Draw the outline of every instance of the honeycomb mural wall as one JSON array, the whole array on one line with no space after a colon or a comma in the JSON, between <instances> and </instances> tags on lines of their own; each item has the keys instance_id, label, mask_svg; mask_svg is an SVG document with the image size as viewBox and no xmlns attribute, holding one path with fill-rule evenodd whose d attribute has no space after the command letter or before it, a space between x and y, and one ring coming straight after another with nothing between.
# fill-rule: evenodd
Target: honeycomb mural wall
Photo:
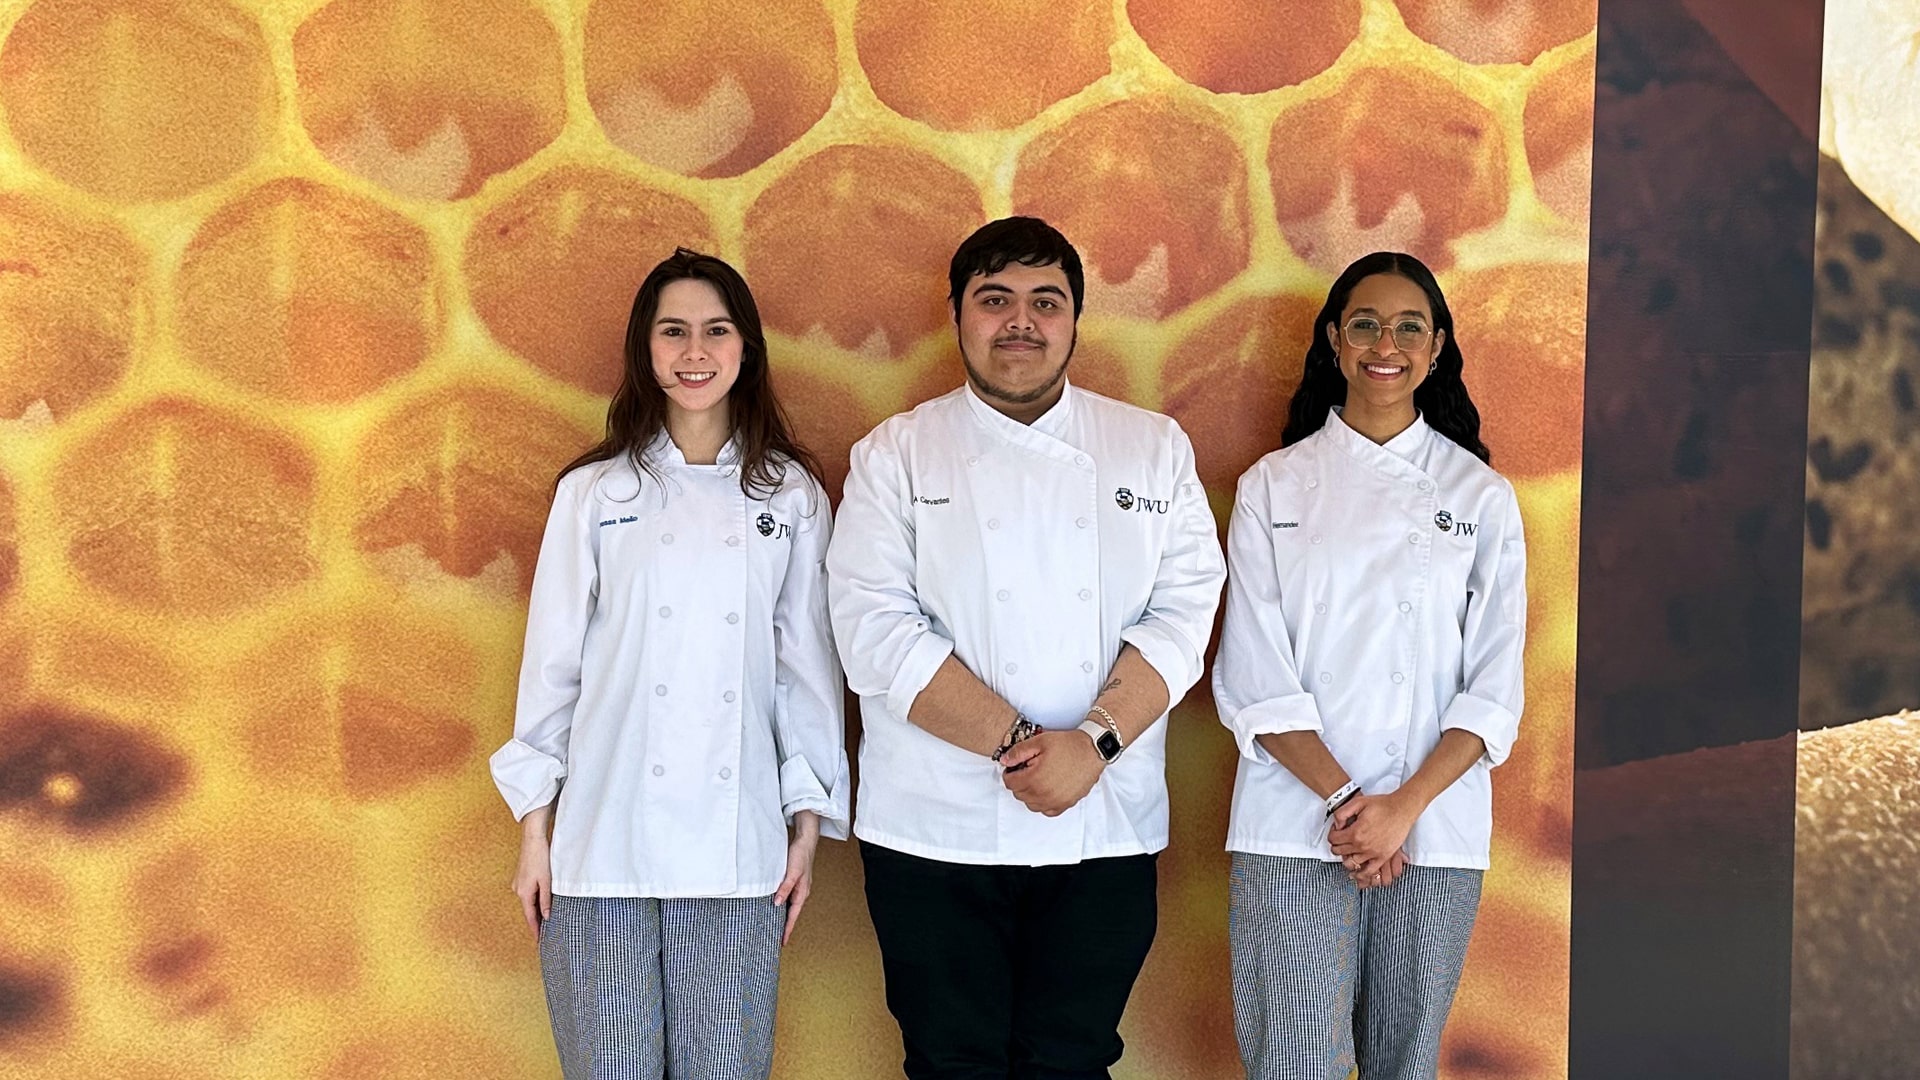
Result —
<instances>
[{"instance_id":1,"label":"honeycomb mural wall","mask_svg":"<svg viewBox=\"0 0 1920 1080\"><path fill-rule=\"evenodd\" d=\"M985 217L1034 212L1059 223L1086 255L1091 282L1074 380L1180 418L1222 516L1238 473L1275 445L1312 316L1338 268L1375 247L1413 250L1442 272L1496 462L1519 487L1532 547L1530 701L1521 746L1496 779L1497 851L1442 1070L1449 1080L1564 1076L1577 518L1594 3L1511 0L1069 0L1045 11L1003 0L951 6L875 0L0 0L0 877L0 1061L10 1075L371 1078L556 1076L531 942L506 887L518 834L487 779L485 755L508 735L525 596L554 470L597 434L637 279L676 243L711 249L742 267L762 304L782 391L839 488L850 444L882 418L960 381L942 294L951 248ZM1237 1076L1227 981L1224 828L1234 755L1201 687L1173 715L1174 844L1162 859L1162 930L1127 1017L1125 1078ZM851 849L828 843L783 976L778 1075L840 1079L897 1075L899 1054Z\"/></svg>"}]
</instances>

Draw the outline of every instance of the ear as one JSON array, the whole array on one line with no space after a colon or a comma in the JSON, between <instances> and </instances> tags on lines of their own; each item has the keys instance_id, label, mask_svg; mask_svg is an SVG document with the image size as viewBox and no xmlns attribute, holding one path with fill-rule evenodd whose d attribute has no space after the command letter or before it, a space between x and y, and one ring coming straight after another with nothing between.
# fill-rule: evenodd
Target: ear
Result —
<instances>
[{"instance_id":1,"label":"ear","mask_svg":"<svg viewBox=\"0 0 1920 1080\"><path fill-rule=\"evenodd\" d=\"M1439 355L1444 348L1447 338L1447 334L1445 330L1441 329L1436 329L1432 338L1433 358L1436 362Z\"/></svg>"},{"instance_id":2,"label":"ear","mask_svg":"<svg viewBox=\"0 0 1920 1080\"><path fill-rule=\"evenodd\" d=\"M1325 328L1328 342L1334 354L1334 358L1337 365L1340 351L1340 332L1338 326L1333 323L1328 323Z\"/></svg>"}]
</instances>

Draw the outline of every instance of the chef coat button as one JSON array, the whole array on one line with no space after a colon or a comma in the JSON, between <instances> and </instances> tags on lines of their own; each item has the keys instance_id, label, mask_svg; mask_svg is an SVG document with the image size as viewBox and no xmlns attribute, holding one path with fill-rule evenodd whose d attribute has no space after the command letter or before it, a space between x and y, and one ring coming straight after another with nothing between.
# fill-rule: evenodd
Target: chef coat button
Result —
<instances>
[{"instance_id":1,"label":"chef coat button","mask_svg":"<svg viewBox=\"0 0 1920 1080\"><path fill-rule=\"evenodd\" d=\"M1309 479L1306 484L1306 487L1310 490L1317 487L1317 480Z\"/></svg>"},{"instance_id":2,"label":"chef coat button","mask_svg":"<svg viewBox=\"0 0 1920 1080\"><path fill-rule=\"evenodd\" d=\"M976 456L968 456L967 461L968 465L971 466L977 465L978 457Z\"/></svg>"},{"instance_id":3,"label":"chef coat button","mask_svg":"<svg viewBox=\"0 0 1920 1080\"><path fill-rule=\"evenodd\" d=\"M1083 454L1078 454L1074 460L1076 465L1085 466L1088 461L1087 457Z\"/></svg>"},{"instance_id":4,"label":"chef coat button","mask_svg":"<svg viewBox=\"0 0 1920 1080\"><path fill-rule=\"evenodd\" d=\"M1414 532L1410 532L1408 538L1410 543L1417 544L1421 541L1421 534L1417 531Z\"/></svg>"},{"instance_id":5,"label":"chef coat button","mask_svg":"<svg viewBox=\"0 0 1920 1080\"><path fill-rule=\"evenodd\" d=\"M733 703L736 699L736 693L730 690L723 693L723 700L728 703Z\"/></svg>"},{"instance_id":6,"label":"chef coat button","mask_svg":"<svg viewBox=\"0 0 1920 1080\"><path fill-rule=\"evenodd\" d=\"M1318 534L1313 534L1310 539L1311 543L1316 545L1322 543L1322 537Z\"/></svg>"},{"instance_id":7,"label":"chef coat button","mask_svg":"<svg viewBox=\"0 0 1920 1080\"><path fill-rule=\"evenodd\" d=\"M1089 523L1088 519L1084 517L1076 518L1076 526L1083 529L1088 527Z\"/></svg>"},{"instance_id":8,"label":"chef coat button","mask_svg":"<svg viewBox=\"0 0 1920 1080\"><path fill-rule=\"evenodd\" d=\"M1084 661L1081 665L1084 672L1091 673L1094 669L1094 664L1090 661Z\"/></svg>"},{"instance_id":9,"label":"chef coat button","mask_svg":"<svg viewBox=\"0 0 1920 1080\"><path fill-rule=\"evenodd\" d=\"M1319 679L1322 684L1329 684L1332 680L1332 675L1328 672L1323 672L1319 674Z\"/></svg>"},{"instance_id":10,"label":"chef coat button","mask_svg":"<svg viewBox=\"0 0 1920 1080\"><path fill-rule=\"evenodd\" d=\"M998 518L989 519L987 524L989 529L997 530L999 526Z\"/></svg>"},{"instance_id":11,"label":"chef coat button","mask_svg":"<svg viewBox=\"0 0 1920 1080\"><path fill-rule=\"evenodd\" d=\"M1411 611L1411 603L1402 601L1398 606L1401 613L1407 613Z\"/></svg>"},{"instance_id":12,"label":"chef coat button","mask_svg":"<svg viewBox=\"0 0 1920 1080\"><path fill-rule=\"evenodd\" d=\"M732 774L730 768L724 767L720 770L719 775L720 779L725 780L730 779Z\"/></svg>"},{"instance_id":13,"label":"chef coat button","mask_svg":"<svg viewBox=\"0 0 1920 1080\"><path fill-rule=\"evenodd\" d=\"M667 606L662 606L658 612L659 616L663 618L667 618L671 616L671 608Z\"/></svg>"},{"instance_id":14,"label":"chef coat button","mask_svg":"<svg viewBox=\"0 0 1920 1080\"><path fill-rule=\"evenodd\" d=\"M1078 595L1081 600L1084 601L1090 600L1092 594L1090 590L1084 588L1079 591Z\"/></svg>"},{"instance_id":15,"label":"chef coat button","mask_svg":"<svg viewBox=\"0 0 1920 1080\"><path fill-rule=\"evenodd\" d=\"M665 696L667 693L667 687L663 684L658 684L655 688L656 696Z\"/></svg>"},{"instance_id":16,"label":"chef coat button","mask_svg":"<svg viewBox=\"0 0 1920 1080\"><path fill-rule=\"evenodd\" d=\"M726 544L731 547L738 546L740 540L738 536L729 536L726 540Z\"/></svg>"},{"instance_id":17,"label":"chef coat button","mask_svg":"<svg viewBox=\"0 0 1920 1080\"><path fill-rule=\"evenodd\" d=\"M730 624L737 624L739 620L739 615L736 613L729 612L726 617L726 622Z\"/></svg>"},{"instance_id":18,"label":"chef coat button","mask_svg":"<svg viewBox=\"0 0 1920 1080\"><path fill-rule=\"evenodd\" d=\"M1010 599L1010 591L1003 589L997 592L997 599L1001 601L1006 601Z\"/></svg>"},{"instance_id":19,"label":"chef coat button","mask_svg":"<svg viewBox=\"0 0 1920 1080\"><path fill-rule=\"evenodd\" d=\"M1318 614L1325 614L1327 610L1327 607L1325 603L1316 603L1315 608L1315 612Z\"/></svg>"},{"instance_id":20,"label":"chef coat button","mask_svg":"<svg viewBox=\"0 0 1920 1080\"><path fill-rule=\"evenodd\" d=\"M655 764L652 768L652 774L657 777L664 775L664 768L660 765Z\"/></svg>"},{"instance_id":21,"label":"chef coat button","mask_svg":"<svg viewBox=\"0 0 1920 1080\"><path fill-rule=\"evenodd\" d=\"M1405 679L1404 675L1398 671L1391 674L1391 681L1396 684L1400 684L1404 683Z\"/></svg>"},{"instance_id":22,"label":"chef coat button","mask_svg":"<svg viewBox=\"0 0 1920 1080\"><path fill-rule=\"evenodd\" d=\"M1010 675L1017 674L1018 670L1018 663L1010 662L1005 665L1005 672Z\"/></svg>"},{"instance_id":23,"label":"chef coat button","mask_svg":"<svg viewBox=\"0 0 1920 1080\"><path fill-rule=\"evenodd\" d=\"M1397 755L1401 749L1397 743L1391 742L1386 745L1385 750L1389 755Z\"/></svg>"},{"instance_id":24,"label":"chef coat button","mask_svg":"<svg viewBox=\"0 0 1920 1080\"><path fill-rule=\"evenodd\" d=\"M662 534L661 543L671 545L674 540L672 533Z\"/></svg>"},{"instance_id":25,"label":"chef coat button","mask_svg":"<svg viewBox=\"0 0 1920 1080\"><path fill-rule=\"evenodd\" d=\"M1418 484L1418 489L1424 492L1432 489L1433 485L1431 481L1422 479Z\"/></svg>"}]
</instances>

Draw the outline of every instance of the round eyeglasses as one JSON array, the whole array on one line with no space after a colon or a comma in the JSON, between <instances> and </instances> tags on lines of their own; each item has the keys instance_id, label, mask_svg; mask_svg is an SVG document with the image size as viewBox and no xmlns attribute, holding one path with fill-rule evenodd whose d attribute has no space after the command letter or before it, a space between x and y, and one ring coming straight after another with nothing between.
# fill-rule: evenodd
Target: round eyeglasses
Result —
<instances>
[{"instance_id":1,"label":"round eyeglasses","mask_svg":"<svg viewBox=\"0 0 1920 1080\"><path fill-rule=\"evenodd\" d=\"M1392 321L1390 328L1377 317L1366 315L1356 315L1345 322L1342 335L1349 346L1356 349L1372 349L1389 331L1396 348L1403 352L1414 352L1424 348L1431 339L1434 330L1418 318L1402 317Z\"/></svg>"}]
</instances>

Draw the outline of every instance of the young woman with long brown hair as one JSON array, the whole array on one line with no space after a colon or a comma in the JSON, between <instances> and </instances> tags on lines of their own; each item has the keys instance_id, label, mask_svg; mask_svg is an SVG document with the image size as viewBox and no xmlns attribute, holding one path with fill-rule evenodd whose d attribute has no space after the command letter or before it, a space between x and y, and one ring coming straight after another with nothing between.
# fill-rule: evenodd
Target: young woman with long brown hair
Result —
<instances>
[{"instance_id":1,"label":"young woman with long brown hair","mask_svg":"<svg viewBox=\"0 0 1920 1080\"><path fill-rule=\"evenodd\" d=\"M538 939L550 1018L565 1076L740 1080L770 1075L779 952L808 895L817 837L845 838L849 808L840 672L829 631L823 561L832 521L814 457L795 440L773 391L758 310L741 276L721 259L681 249L654 268L638 290L627 329L623 380L609 407L605 439L561 470L533 584L513 738L492 757L493 777L524 832L513 888Z\"/></svg>"}]
</instances>

